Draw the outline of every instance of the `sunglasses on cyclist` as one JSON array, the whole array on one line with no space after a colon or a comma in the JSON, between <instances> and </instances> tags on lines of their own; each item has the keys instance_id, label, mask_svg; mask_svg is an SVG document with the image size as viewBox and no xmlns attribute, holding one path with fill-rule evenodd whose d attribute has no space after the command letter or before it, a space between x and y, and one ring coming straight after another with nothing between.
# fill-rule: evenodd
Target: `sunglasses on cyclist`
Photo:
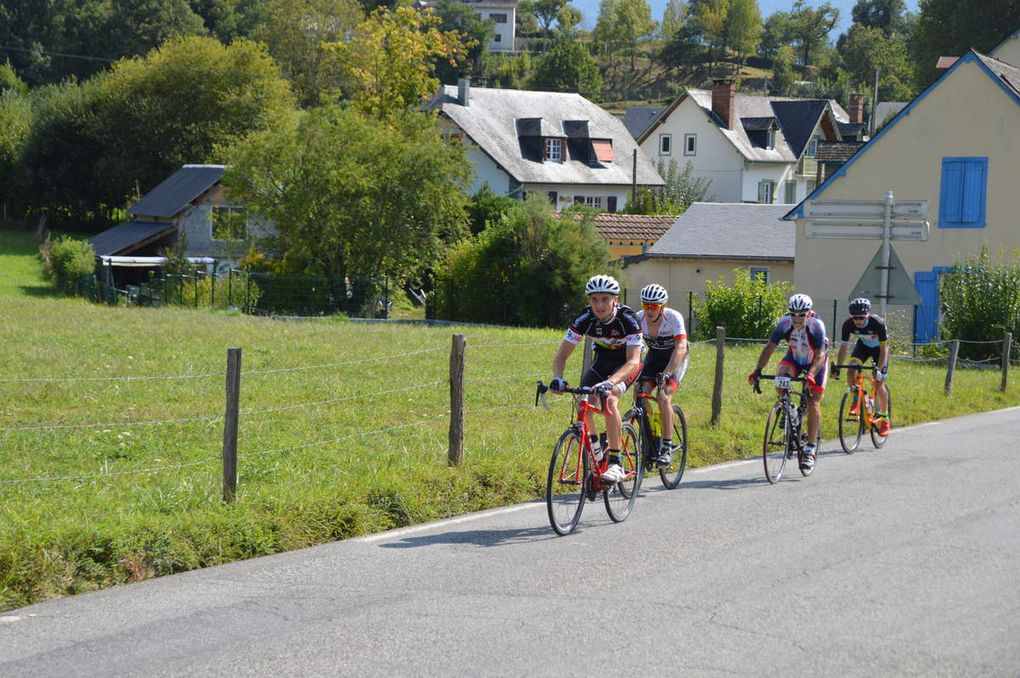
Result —
<instances>
[{"instance_id":1,"label":"sunglasses on cyclist","mask_svg":"<svg viewBox=\"0 0 1020 678\"><path fill-rule=\"evenodd\" d=\"M647 303L643 303L642 308L647 311L652 311L652 312L661 310L664 306L664 304Z\"/></svg>"},{"instance_id":2,"label":"sunglasses on cyclist","mask_svg":"<svg viewBox=\"0 0 1020 678\"><path fill-rule=\"evenodd\" d=\"M791 311L790 314L793 318L794 317L800 318L807 317L808 313L809 312L795 312Z\"/></svg>"},{"instance_id":3,"label":"sunglasses on cyclist","mask_svg":"<svg viewBox=\"0 0 1020 678\"><path fill-rule=\"evenodd\" d=\"M854 315L850 317L855 321L862 321L867 320L868 316L866 315Z\"/></svg>"}]
</instances>

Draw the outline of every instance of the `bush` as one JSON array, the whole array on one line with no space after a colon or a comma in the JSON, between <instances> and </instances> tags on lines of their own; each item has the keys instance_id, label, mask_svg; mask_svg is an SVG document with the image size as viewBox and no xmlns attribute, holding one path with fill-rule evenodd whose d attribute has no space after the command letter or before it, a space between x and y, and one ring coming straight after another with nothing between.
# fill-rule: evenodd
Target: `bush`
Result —
<instances>
[{"instance_id":1,"label":"bush","mask_svg":"<svg viewBox=\"0 0 1020 678\"><path fill-rule=\"evenodd\" d=\"M538 326L562 326L569 318L569 314L584 305L583 284L593 273L609 271L609 254L607 242L596 232L591 215L571 212L558 216L543 196L533 195L523 202L516 204L497 221L492 223L475 238L465 240L451 248L436 275L435 294L435 313L437 318L478 322Z\"/></svg>"},{"instance_id":2,"label":"bush","mask_svg":"<svg viewBox=\"0 0 1020 678\"><path fill-rule=\"evenodd\" d=\"M701 339L713 338L716 326L725 326L727 336L734 337L764 339L768 337L777 319L785 313L788 298L793 291L793 285L785 280L769 284L759 277L752 278L747 268L734 268L733 273L733 284L728 286L724 276L715 281L707 281L704 297L694 301L694 314L698 319L696 334Z\"/></svg>"},{"instance_id":3,"label":"bush","mask_svg":"<svg viewBox=\"0 0 1020 678\"><path fill-rule=\"evenodd\" d=\"M95 268L95 254L91 245L87 241L75 239L65 235L52 242L47 239L41 247L40 252L47 278L53 281L59 290L68 294L75 294L77 283L81 276L93 273Z\"/></svg>"},{"instance_id":4,"label":"bush","mask_svg":"<svg viewBox=\"0 0 1020 678\"><path fill-rule=\"evenodd\" d=\"M958 263L940 279L940 301L942 314L941 335L947 339L958 339L962 342L995 342L1002 340L1005 332L1011 332L1016 338L1020 329L1020 265L1008 257L999 263L992 262L985 249L979 254L966 261ZM997 343L973 344L961 343L959 357L975 360L991 359L1001 356L1002 346Z\"/></svg>"}]
</instances>

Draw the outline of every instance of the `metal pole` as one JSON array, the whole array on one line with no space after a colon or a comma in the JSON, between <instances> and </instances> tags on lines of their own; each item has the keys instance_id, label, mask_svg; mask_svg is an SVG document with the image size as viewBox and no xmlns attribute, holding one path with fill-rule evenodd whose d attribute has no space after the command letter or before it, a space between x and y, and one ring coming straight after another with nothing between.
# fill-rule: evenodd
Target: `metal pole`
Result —
<instances>
[{"instance_id":1,"label":"metal pole","mask_svg":"<svg viewBox=\"0 0 1020 678\"><path fill-rule=\"evenodd\" d=\"M880 296L880 313L882 317L886 316L887 309L886 308L889 295L889 275L891 240L892 216L894 198L893 194L890 190L886 195L885 200L882 245L881 295Z\"/></svg>"}]
</instances>

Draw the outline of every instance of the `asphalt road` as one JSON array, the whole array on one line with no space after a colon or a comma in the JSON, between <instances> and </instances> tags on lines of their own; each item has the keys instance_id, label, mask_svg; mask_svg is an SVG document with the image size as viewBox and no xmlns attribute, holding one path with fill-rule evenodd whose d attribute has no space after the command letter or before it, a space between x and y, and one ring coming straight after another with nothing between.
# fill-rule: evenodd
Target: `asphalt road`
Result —
<instances>
[{"instance_id":1,"label":"asphalt road","mask_svg":"<svg viewBox=\"0 0 1020 678\"><path fill-rule=\"evenodd\" d=\"M689 472L678 491L666 491L651 477L632 517L620 525L609 523L601 503L587 504L578 533L557 538L548 526L544 503L534 503L68 598L0 614L0 676L423 675L513 676L638 675L908 676L913 675L1017 676L1020 668L1020 411L1016 408L894 431L887 447L844 456L836 444L826 444L814 475L804 480L796 470L777 487L766 484L758 459Z\"/></svg>"}]
</instances>

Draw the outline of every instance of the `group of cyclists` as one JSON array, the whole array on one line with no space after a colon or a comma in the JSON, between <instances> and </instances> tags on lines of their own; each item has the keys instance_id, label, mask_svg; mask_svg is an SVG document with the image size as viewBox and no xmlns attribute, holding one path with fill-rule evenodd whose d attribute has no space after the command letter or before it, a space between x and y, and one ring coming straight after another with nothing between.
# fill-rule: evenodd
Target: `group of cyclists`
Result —
<instances>
[{"instance_id":1,"label":"group of cyclists","mask_svg":"<svg viewBox=\"0 0 1020 678\"><path fill-rule=\"evenodd\" d=\"M634 382L651 387L662 374L657 400L663 432L657 459L659 465L668 466L672 460L672 400L687 369L689 350L683 315L667 306L668 292L661 284L649 284L640 290L641 310L636 313L620 301L620 283L611 275L593 275L584 286L589 304L570 324L553 360L550 390L560 393L568 387L563 375L567 359L586 336L593 338L594 358L580 385L590 387L604 399L602 411L606 421L608 468L601 478L604 483L617 483L626 477L620 461L622 420L618 402ZM827 363L829 343L824 322L813 310L810 296L799 293L788 298L787 313L778 320L748 379L755 384L781 341L788 347L777 367L777 375L797 377L803 374L807 385L808 441L801 463L802 468L809 471L815 464L821 419L821 404L830 370ZM890 428L884 382L889 364L888 337L885 319L870 312L870 300L858 297L849 303L849 317L842 327L837 365L843 364L852 334L858 336L850 360L855 367L870 359L878 368L878 410L876 420L880 435L888 436ZM848 369L848 379L855 380L856 367ZM839 368L833 365L832 376L839 378Z\"/></svg>"}]
</instances>

